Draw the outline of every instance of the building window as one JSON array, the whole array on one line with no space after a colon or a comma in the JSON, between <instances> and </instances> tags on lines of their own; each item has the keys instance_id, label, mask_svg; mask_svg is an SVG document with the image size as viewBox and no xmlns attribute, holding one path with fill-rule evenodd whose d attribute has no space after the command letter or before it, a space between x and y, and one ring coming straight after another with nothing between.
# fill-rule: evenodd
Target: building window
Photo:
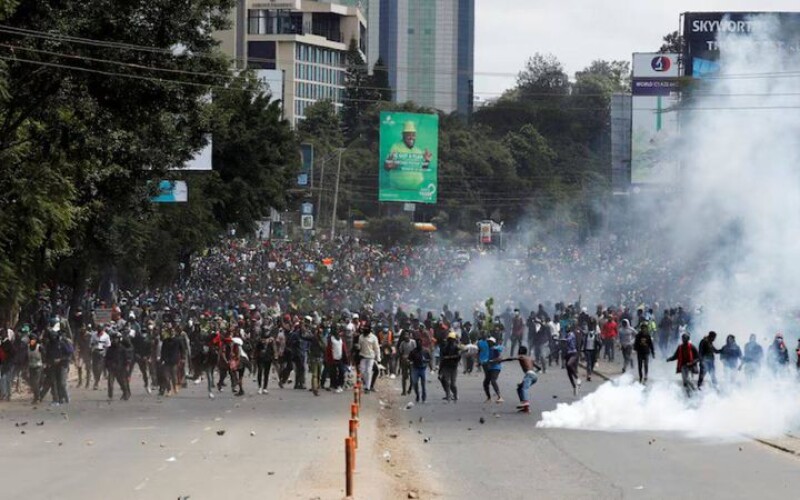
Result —
<instances>
[{"instance_id":1,"label":"building window","mask_svg":"<svg viewBox=\"0 0 800 500\"><path fill-rule=\"evenodd\" d=\"M267 10L250 9L248 12L248 34L262 34L266 33L267 15Z\"/></svg>"}]
</instances>

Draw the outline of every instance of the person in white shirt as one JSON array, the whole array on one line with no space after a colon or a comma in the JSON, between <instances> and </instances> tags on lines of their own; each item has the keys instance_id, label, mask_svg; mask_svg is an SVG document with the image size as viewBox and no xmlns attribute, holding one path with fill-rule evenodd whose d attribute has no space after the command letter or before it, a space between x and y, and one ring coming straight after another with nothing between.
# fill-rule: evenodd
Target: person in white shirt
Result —
<instances>
[{"instance_id":1,"label":"person in white shirt","mask_svg":"<svg viewBox=\"0 0 800 500\"><path fill-rule=\"evenodd\" d=\"M358 339L359 353L361 359L360 364L360 370L364 386L364 393L368 394L370 390L373 372L373 366L375 362L380 363L381 359L380 354L380 346L377 338L372 332L370 326L365 326L364 330Z\"/></svg>"},{"instance_id":2,"label":"person in white shirt","mask_svg":"<svg viewBox=\"0 0 800 500\"><path fill-rule=\"evenodd\" d=\"M330 346L331 364L330 368L331 372L331 386L337 394L343 392L344 378L344 373L346 360L345 351L346 347L339 333L338 329L334 327L333 331L328 340Z\"/></svg>"},{"instance_id":3,"label":"person in white shirt","mask_svg":"<svg viewBox=\"0 0 800 500\"><path fill-rule=\"evenodd\" d=\"M90 345L92 358L92 369L94 380L93 390L98 390L98 386L102 374L104 370L104 361L106 350L111 344L110 337L104 328L102 328L93 332L90 337Z\"/></svg>"}]
</instances>

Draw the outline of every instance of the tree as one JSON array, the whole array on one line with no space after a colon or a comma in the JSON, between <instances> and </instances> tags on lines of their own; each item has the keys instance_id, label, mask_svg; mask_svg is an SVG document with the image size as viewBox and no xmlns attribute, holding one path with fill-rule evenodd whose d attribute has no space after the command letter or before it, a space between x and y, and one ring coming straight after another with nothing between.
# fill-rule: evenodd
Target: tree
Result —
<instances>
[{"instance_id":1,"label":"tree","mask_svg":"<svg viewBox=\"0 0 800 500\"><path fill-rule=\"evenodd\" d=\"M28 268L18 264L32 261L36 271L22 275L24 293L1 290L4 314L12 310L53 271L76 290L73 297L81 297L88 277L113 282L117 266L134 267L143 257L154 213L149 201L153 180L163 179L167 171L181 167L203 143L205 97L211 86L225 85L230 78L227 60L212 52L218 43L212 33L227 26L232 0L199 0L188 10L169 0L134 0L116 5L111 10L104 0L44 0L21 3L4 23L33 32L47 32L42 36L4 34L3 41L14 46L15 58L7 63L7 96L0 108L0 156L15 167L0 174L9 189L0 204L3 221L18 231L31 223L28 242L20 238L0 249L0 260L16 263L15 272L24 274ZM23 184L15 187L12 175L41 183L34 190ZM178 43L186 50L181 56L171 49ZM91 40L119 42L115 45L95 43ZM20 211L23 197L27 205Z\"/></svg>"},{"instance_id":2,"label":"tree","mask_svg":"<svg viewBox=\"0 0 800 500\"><path fill-rule=\"evenodd\" d=\"M535 100L555 96L568 94L570 89L570 82L562 64L554 55L537 53L528 59L524 69L517 75L517 86L522 98Z\"/></svg>"},{"instance_id":3,"label":"tree","mask_svg":"<svg viewBox=\"0 0 800 500\"><path fill-rule=\"evenodd\" d=\"M316 102L307 107L305 113L305 118L298 123L297 128L298 137L301 143L309 143L314 145L316 157L327 156L334 150L343 146L344 142L340 117L332 101L325 99Z\"/></svg>"},{"instance_id":4,"label":"tree","mask_svg":"<svg viewBox=\"0 0 800 500\"><path fill-rule=\"evenodd\" d=\"M664 36L662 40L664 42L659 49L659 53L672 53L683 54L685 47L685 41L678 31L674 31Z\"/></svg>"},{"instance_id":5,"label":"tree","mask_svg":"<svg viewBox=\"0 0 800 500\"><path fill-rule=\"evenodd\" d=\"M220 91L215 95L214 106L215 121L213 127L213 161L215 169L221 180L221 185L213 187L220 190L215 211L217 220L222 226L235 225L241 233L251 233L255 228L257 222L268 215L270 207L283 208L286 204L286 195L299 166L298 144L288 122L281 118L280 102L270 102L270 97L251 74L245 80L240 82L240 86Z\"/></svg>"},{"instance_id":6,"label":"tree","mask_svg":"<svg viewBox=\"0 0 800 500\"><path fill-rule=\"evenodd\" d=\"M393 94L389 80L388 68L381 57L379 57L374 66L371 81L371 86L377 100L385 102L391 102L392 100Z\"/></svg>"},{"instance_id":7,"label":"tree","mask_svg":"<svg viewBox=\"0 0 800 500\"><path fill-rule=\"evenodd\" d=\"M370 87L371 81L366 68L366 63L355 39L352 38L346 56L346 71L344 81L344 101L342 111L342 127L347 140L355 139L355 134L364 111L377 100L375 94Z\"/></svg>"}]
</instances>

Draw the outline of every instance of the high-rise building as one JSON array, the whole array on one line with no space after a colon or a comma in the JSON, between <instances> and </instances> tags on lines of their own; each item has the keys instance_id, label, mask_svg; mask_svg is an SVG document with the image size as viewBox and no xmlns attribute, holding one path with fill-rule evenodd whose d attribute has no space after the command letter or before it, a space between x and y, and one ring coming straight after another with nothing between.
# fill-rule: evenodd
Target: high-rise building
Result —
<instances>
[{"instance_id":1,"label":"high-rise building","mask_svg":"<svg viewBox=\"0 0 800 500\"><path fill-rule=\"evenodd\" d=\"M223 51L235 59L239 65L280 75L282 86L284 115L293 125L304 117L306 107L319 100L330 99L340 108L343 99L345 67L345 55L351 40L355 40L366 59L367 52L367 20L362 9L365 2L357 0L238 0L234 13L233 29L217 33Z\"/></svg>"},{"instance_id":2,"label":"high-rise building","mask_svg":"<svg viewBox=\"0 0 800 500\"><path fill-rule=\"evenodd\" d=\"M471 113L473 100L475 0L380 0L379 53L388 68L390 82L397 102L410 101L447 112L457 111L465 116Z\"/></svg>"}]
</instances>

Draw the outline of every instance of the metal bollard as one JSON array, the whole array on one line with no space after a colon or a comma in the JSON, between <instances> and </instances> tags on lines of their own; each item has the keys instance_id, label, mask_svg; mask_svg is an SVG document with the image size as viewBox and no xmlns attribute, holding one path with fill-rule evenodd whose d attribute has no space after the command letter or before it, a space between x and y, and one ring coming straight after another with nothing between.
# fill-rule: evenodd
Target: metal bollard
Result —
<instances>
[{"instance_id":1,"label":"metal bollard","mask_svg":"<svg viewBox=\"0 0 800 500\"><path fill-rule=\"evenodd\" d=\"M348 437L349 438L345 438L345 444L346 484L345 490L347 499L353 497L353 473L355 469L355 452L353 446L352 439Z\"/></svg>"},{"instance_id":2,"label":"metal bollard","mask_svg":"<svg viewBox=\"0 0 800 500\"><path fill-rule=\"evenodd\" d=\"M354 447L356 450L358 447L358 421L350 418L349 423L349 437L352 438Z\"/></svg>"}]
</instances>

